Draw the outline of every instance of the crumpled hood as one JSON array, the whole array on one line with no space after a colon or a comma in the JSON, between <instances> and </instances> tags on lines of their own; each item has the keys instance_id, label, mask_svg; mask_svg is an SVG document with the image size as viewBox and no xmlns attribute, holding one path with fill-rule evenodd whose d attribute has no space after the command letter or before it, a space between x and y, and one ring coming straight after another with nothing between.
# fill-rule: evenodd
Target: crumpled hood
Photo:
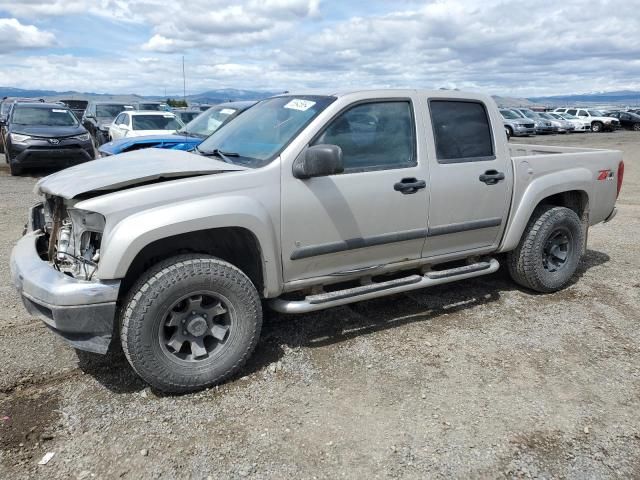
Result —
<instances>
[{"instance_id":1,"label":"crumpled hood","mask_svg":"<svg viewBox=\"0 0 640 480\"><path fill-rule=\"evenodd\" d=\"M111 191L161 179L174 178L185 178L199 175L219 173L227 171L235 171L246 170L246 167L226 163L216 159L176 150L165 150L152 148L125 153L87 162L61 171L43 178L36 184L35 194L48 194L65 198L71 199L81 194L96 191Z\"/></svg>"}]
</instances>

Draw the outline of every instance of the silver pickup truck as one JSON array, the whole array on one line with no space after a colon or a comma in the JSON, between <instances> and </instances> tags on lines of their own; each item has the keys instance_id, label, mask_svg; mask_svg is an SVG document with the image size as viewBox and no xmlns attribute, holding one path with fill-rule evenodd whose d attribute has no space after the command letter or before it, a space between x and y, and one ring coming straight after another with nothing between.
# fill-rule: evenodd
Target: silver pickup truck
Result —
<instances>
[{"instance_id":1,"label":"silver pickup truck","mask_svg":"<svg viewBox=\"0 0 640 480\"><path fill-rule=\"evenodd\" d=\"M489 96L450 91L374 90L322 95L283 95L264 100L205 140L194 153L155 149L136 151L86 163L43 178L35 187L43 201L31 209L26 233L12 251L12 277L27 309L76 348L104 354L117 337L132 367L146 381L161 390L177 392L203 388L225 380L238 371L254 349L260 335L263 304L283 313L304 313L493 273L503 262L516 283L537 292L552 292L567 286L585 250L589 226L612 219L625 168L619 151L508 144L499 110Z\"/></svg>"}]
</instances>

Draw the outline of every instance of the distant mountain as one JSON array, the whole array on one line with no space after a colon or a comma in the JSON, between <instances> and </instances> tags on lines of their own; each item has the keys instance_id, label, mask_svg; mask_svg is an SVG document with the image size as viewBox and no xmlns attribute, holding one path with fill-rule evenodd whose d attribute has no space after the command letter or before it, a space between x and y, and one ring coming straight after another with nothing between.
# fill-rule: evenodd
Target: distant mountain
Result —
<instances>
[{"instance_id":1,"label":"distant mountain","mask_svg":"<svg viewBox=\"0 0 640 480\"><path fill-rule=\"evenodd\" d=\"M613 104L640 105L640 91L622 90L624 91L599 92L554 96L529 98L529 100L539 103L548 104L570 104L574 103L595 104Z\"/></svg>"},{"instance_id":2,"label":"distant mountain","mask_svg":"<svg viewBox=\"0 0 640 480\"><path fill-rule=\"evenodd\" d=\"M529 99L524 98L506 97L498 96L494 95L493 98L499 107L510 108L523 107L527 107L536 106L537 104Z\"/></svg>"},{"instance_id":3,"label":"distant mountain","mask_svg":"<svg viewBox=\"0 0 640 480\"><path fill-rule=\"evenodd\" d=\"M135 94L104 94L88 92L83 92L71 91L61 92L50 90L26 89L22 89L10 87L0 87L0 98L7 96L12 97L41 98L48 100L73 99L98 100L107 100L129 102L145 99L152 100L166 100L167 96L142 96ZM213 90L186 96L188 103L203 104L215 104L229 101L250 100L258 100L282 92L245 90L233 89L228 88ZM181 96L168 95L168 97L181 99Z\"/></svg>"}]
</instances>

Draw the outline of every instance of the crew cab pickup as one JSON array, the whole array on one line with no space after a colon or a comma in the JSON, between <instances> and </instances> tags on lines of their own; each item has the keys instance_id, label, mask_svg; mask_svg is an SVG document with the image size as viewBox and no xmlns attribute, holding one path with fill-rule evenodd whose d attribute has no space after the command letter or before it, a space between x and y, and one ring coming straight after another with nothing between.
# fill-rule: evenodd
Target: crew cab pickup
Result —
<instances>
[{"instance_id":1,"label":"crew cab pickup","mask_svg":"<svg viewBox=\"0 0 640 480\"><path fill-rule=\"evenodd\" d=\"M27 232L14 248L11 260L12 277L27 309L76 348L105 354L116 337L134 370L157 389L173 392L190 391L222 382L238 371L256 346L261 330L263 305L284 313L300 314L493 273L503 263L516 283L537 292L553 292L568 285L585 251L588 227L612 219L625 168L619 151L508 144L501 115L490 96L450 91L374 90L322 95L281 95L264 100L211 135L194 153L155 149L128 152L70 168L41 179L35 188L43 200L30 210Z\"/></svg>"}]
</instances>

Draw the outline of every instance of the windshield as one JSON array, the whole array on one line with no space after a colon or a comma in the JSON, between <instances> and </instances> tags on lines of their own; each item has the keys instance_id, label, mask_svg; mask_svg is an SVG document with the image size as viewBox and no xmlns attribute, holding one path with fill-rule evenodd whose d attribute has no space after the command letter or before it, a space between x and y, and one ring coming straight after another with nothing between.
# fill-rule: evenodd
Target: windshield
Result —
<instances>
[{"instance_id":1,"label":"windshield","mask_svg":"<svg viewBox=\"0 0 640 480\"><path fill-rule=\"evenodd\" d=\"M79 123L71 111L65 108L56 108L17 106L13 114L12 123L31 126L75 126Z\"/></svg>"},{"instance_id":2,"label":"windshield","mask_svg":"<svg viewBox=\"0 0 640 480\"><path fill-rule=\"evenodd\" d=\"M138 104L138 110L146 110L157 111L161 111L161 105L156 103L142 103Z\"/></svg>"},{"instance_id":3,"label":"windshield","mask_svg":"<svg viewBox=\"0 0 640 480\"><path fill-rule=\"evenodd\" d=\"M536 114L540 117L546 119L554 120L554 118L548 114L543 112Z\"/></svg>"},{"instance_id":4,"label":"windshield","mask_svg":"<svg viewBox=\"0 0 640 480\"><path fill-rule=\"evenodd\" d=\"M125 110L130 110L133 108L127 105L121 104L100 104L96 106L96 116L100 118L114 118L121 112Z\"/></svg>"},{"instance_id":5,"label":"windshield","mask_svg":"<svg viewBox=\"0 0 640 480\"><path fill-rule=\"evenodd\" d=\"M521 118L515 112L508 110L500 110L501 115L506 119L517 119Z\"/></svg>"},{"instance_id":6,"label":"windshield","mask_svg":"<svg viewBox=\"0 0 640 480\"><path fill-rule=\"evenodd\" d=\"M174 115L167 114L165 115L132 115L133 121L132 126L133 130L177 130L185 125L177 119Z\"/></svg>"},{"instance_id":7,"label":"windshield","mask_svg":"<svg viewBox=\"0 0 640 480\"><path fill-rule=\"evenodd\" d=\"M540 116L535 112L531 110L527 109L521 109L520 111L525 117L526 118L534 119L535 118L540 118Z\"/></svg>"},{"instance_id":8,"label":"windshield","mask_svg":"<svg viewBox=\"0 0 640 480\"><path fill-rule=\"evenodd\" d=\"M227 107L211 107L206 111L199 114L195 119L188 123L182 131L186 133L193 134L205 138L209 136L238 113L238 109Z\"/></svg>"},{"instance_id":9,"label":"windshield","mask_svg":"<svg viewBox=\"0 0 640 480\"><path fill-rule=\"evenodd\" d=\"M248 110L234 120L218 130L198 146L197 150L205 154L213 152L217 150L228 155L234 153L230 161L241 163L251 167L259 167L267 164L285 148L295 137L306 126L329 105L334 101L336 97L303 95L305 96L288 96L274 97L263 101Z\"/></svg>"},{"instance_id":10,"label":"windshield","mask_svg":"<svg viewBox=\"0 0 640 480\"><path fill-rule=\"evenodd\" d=\"M593 117L600 117L605 116L601 111L597 110L588 110L588 113Z\"/></svg>"}]
</instances>

